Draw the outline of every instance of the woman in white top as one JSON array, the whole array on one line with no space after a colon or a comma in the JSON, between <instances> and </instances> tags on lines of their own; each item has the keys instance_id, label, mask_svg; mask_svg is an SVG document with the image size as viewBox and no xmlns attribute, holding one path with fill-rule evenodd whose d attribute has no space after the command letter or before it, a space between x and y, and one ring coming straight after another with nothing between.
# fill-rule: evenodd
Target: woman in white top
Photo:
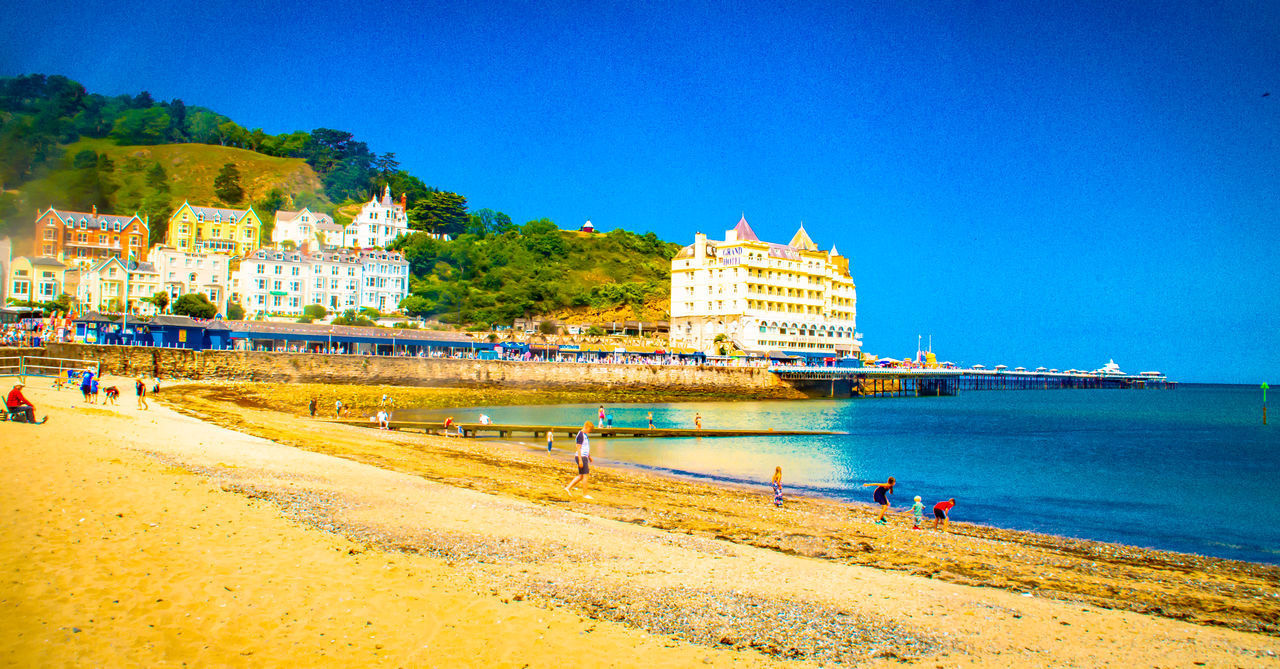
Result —
<instances>
[{"instance_id":1,"label":"woman in white top","mask_svg":"<svg viewBox=\"0 0 1280 669\"><path fill-rule=\"evenodd\" d=\"M589 434L593 426L592 422L586 421L583 427L577 434L575 438L578 447L573 458L578 469L578 475L565 487L566 493L571 494L574 486L581 482L584 499L593 499L587 492L589 477L589 465L591 461L589 438Z\"/></svg>"}]
</instances>

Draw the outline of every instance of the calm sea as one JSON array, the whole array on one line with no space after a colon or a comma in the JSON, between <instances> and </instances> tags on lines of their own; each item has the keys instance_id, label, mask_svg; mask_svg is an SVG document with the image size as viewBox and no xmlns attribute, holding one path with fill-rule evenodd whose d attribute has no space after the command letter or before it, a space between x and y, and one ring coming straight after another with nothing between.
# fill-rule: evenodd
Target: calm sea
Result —
<instances>
[{"instance_id":1,"label":"calm sea","mask_svg":"<svg viewBox=\"0 0 1280 669\"><path fill-rule=\"evenodd\" d=\"M593 455L675 474L737 483L760 484L762 497L775 466L782 466L786 490L871 503L871 490L860 485L894 476L899 481L891 503L903 509L919 494L928 508L941 499L956 497L953 519L1003 527L1276 564L1280 564L1280 398L1274 398L1271 426L1261 425L1261 391L1255 386L1183 385L1174 390L967 391L956 397L615 405L606 407L615 424L643 425L650 410L658 426L693 426L695 414L701 413L704 427L839 430L850 434L807 438L593 439ZM483 408L497 423L570 424L596 419L596 404L532 407ZM481 409L448 411L459 421L476 421ZM572 448L566 437L558 447Z\"/></svg>"}]
</instances>

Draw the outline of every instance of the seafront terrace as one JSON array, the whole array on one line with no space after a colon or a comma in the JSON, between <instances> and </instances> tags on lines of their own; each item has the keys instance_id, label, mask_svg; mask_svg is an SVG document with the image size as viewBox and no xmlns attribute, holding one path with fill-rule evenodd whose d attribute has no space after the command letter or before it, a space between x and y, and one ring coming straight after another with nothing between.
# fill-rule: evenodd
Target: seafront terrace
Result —
<instances>
[{"instance_id":1,"label":"seafront terrace","mask_svg":"<svg viewBox=\"0 0 1280 669\"><path fill-rule=\"evenodd\" d=\"M842 394L869 396L923 396L954 395L963 390L1047 390L1070 389L1172 389L1177 385L1164 376L1150 375L1103 374L1088 372L1043 372L973 369L908 369L818 366L770 366L769 371L784 381L813 388L829 383L831 396Z\"/></svg>"}]
</instances>

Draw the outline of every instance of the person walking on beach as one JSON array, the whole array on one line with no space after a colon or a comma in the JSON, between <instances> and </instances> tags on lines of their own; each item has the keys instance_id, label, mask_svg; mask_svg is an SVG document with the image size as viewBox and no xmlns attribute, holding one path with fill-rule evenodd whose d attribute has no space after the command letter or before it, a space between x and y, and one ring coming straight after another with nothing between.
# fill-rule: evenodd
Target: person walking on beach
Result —
<instances>
[{"instance_id":1,"label":"person walking on beach","mask_svg":"<svg viewBox=\"0 0 1280 669\"><path fill-rule=\"evenodd\" d=\"M654 429L653 414L650 410L647 415L648 429Z\"/></svg>"},{"instance_id":2,"label":"person walking on beach","mask_svg":"<svg viewBox=\"0 0 1280 669\"><path fill-rule=\"evenodd\" d=\"M889 509L889 503L887 499L887 494L892 494L896 481L894 477L890 476L885 483L865 483L861 487L868 487L875 486L873 497L875 502L881 507L878 518L875 522L882 525L886 524L885 517Z\"/></svg>"},{"instance_id":3,"label":"person walking on beach","mask_svg":"<svg viewBox=\"0 0 1280 669\"><path fill-rule=\"evenodd\" d=\"M342 414L343 405L341 400L337 399L335 402L335 407L334 416L335 420L339 419Z\"/></svg>"},{"instance_id":4,"label":"person walking on beach","mask_svg":"<svg viewBox=\"0 0 1280 669\"><path fill-rule=\"evenodd\" d=\"M774 500L773 500L775 507L782 507L783 499L781 484L782 478L781 466L777 466L772 479L772 484L774 496Z\"/></svg>"},{"instance_id":5,"label":"person walking on beach","mask_svg":"<svg viewBox=\"0 0 1280 669\"><path fill-rule=\"evenodd\" d=\"M377 420L379 425L379 429L389 430L389 413L384 409L380 409L377 413Z\"/></svg>"},{"instance_id":6,"label":"person walking on beach","mask_svg":"<svg viewBox=\"0 0 1280 669\"><path fill-rule=\"evenodd\" d=\"M699 412L695 416L695 424L696 430L702 430L702 420Z\"/></svg>"},{"instance_id":7,"label":"person walking on beach","mask_svg":"<svg viewBox=\"0 0 1280 669\"><path fill-rule=\"evenodd\" d=\"M606 413L602 404L598 410L598 419L597 424L604 426L606 417Z\"/></svg>"},{"instance_id":8,"label":"person walking on beach","mask_svg":"<svg viewBox=\"0 0 1280 669\"><path fill-rule=\"evenodd\" d=\"M934 529L937 530L941 521L943 531L948 530L949 514L950 510L955 506L955 498L950 498L949 500L937 503L934 507Z\"/></svg>"},{"instance_id":9,"label":"person walking on beach","mask_svg":"<svg viewBox=\"0 0 1280 669\"><path fill-rule=\"evenodd\" d=\"M309 404L309 409L310 417L313 418L316 416L317 408L317 398L311 397Z\"/></svg>"},{"instance_id":10,"label":"person walking on beach","mask_svg":"<svg viewBox=\"0 0 1280 669\"><path fill-rule=\"evenodd\" d=\"M554 432L549 428L546 435L547 439L547 452L551 454L554 440Z\"/></svg>"},{"instance_id":11,"label":"person walking on beach","mask_svg":"<svg viewBox=\"0 0 1280 669\"><path fill-rule=\"evenodd\" d=\"M914 523L913 529L918 530L922 529L924 506L922 503L920 496L915 496L913 506L911 507Z\"/></svg>"},{"instance_id":12,"label":"person walking on beach","mask_svg":"<svg viewBox=\"0 0 1280 669\"><path fill-rule=\"evenodd\" d=\"M82 392L83 398L86 403L91 403L92 399L91 398L93 383L93 373L90 369L86 369L82 374L80 388Z\"/></svg>"},{"instance_id":13,"label":"person walking on beach","mask_svg":"<svg viewBox=\"0 0 1280 669\"><path fill-rule=\"evenodd\" d=\"M135 378L135 392L137 399L139 409L149 410L149 406L146 400L147 388L141 377Z\"/></svg>"},{"instance_id":14,"label":"person walking on beach","mask_svg":"<svg viewBox=\"0 0 1280 669\"><path fill-rule=\"evenodd\" d=\"M578 470L578 474L565 488L566 493L571 494L574 486L581 482L584 500L593 498L587 493L590 473L589 466L592 460L590 453L589 434L594 425L588 420L574 438L578 447L573 458Z\"/></svg>"}]
</instances>

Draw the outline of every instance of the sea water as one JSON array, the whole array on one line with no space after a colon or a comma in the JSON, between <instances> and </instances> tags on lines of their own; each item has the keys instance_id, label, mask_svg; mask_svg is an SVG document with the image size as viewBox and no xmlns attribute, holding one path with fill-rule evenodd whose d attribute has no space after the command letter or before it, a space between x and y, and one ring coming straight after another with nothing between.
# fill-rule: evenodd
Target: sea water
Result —
<instances>
[{"instance_id":1,"label":"sea water","mask_svg":"<svg viewBox=\"0 0 1280 669\"><path fill-rule=\"evenodd\" d=\"M1183 385L1174 390L1095 390L971 391L952 397L606 405L615 425L646 426L646 415L652 411L655 425L692 428L699 413L705 428L832 430L848 434L805 437L592 439L593 453L600 465L618 461L678 475L760 486L761 497L771 497L768 484L776 465L783 468L784 491L871 503L872 490L861 485L897 478L893 507L905 510L919 494L927 506L954 496L953 520L1280 565L1280 414L1270 426L1262 426L1261 391L1255 386ZM483 410L497 423L570 425L596 419L598 405L525 406L445 411L461 422L475 422ZM563 448L571 448L570 435L561 435ZM442 412L424 412L418 416L439 417Z\"/></svg>"}]
</instances>

